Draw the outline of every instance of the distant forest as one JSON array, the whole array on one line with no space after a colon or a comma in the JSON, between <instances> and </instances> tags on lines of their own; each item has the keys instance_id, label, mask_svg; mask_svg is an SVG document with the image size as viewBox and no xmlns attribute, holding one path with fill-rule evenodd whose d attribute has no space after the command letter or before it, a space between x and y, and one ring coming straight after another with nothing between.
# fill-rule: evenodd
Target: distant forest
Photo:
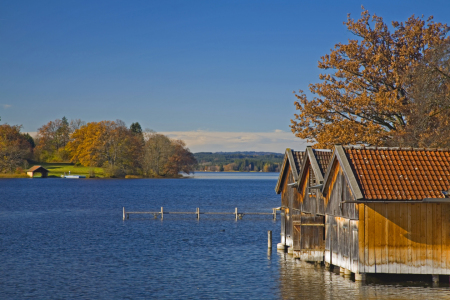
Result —
<instances>
[{"instance_id":1,"label":"distant forest","mask_svg":"<svg viewBox=\"0 0 450 300\"><path fill-rule=\"evenodd\" d=\"M228 172L232 171L249 172L253 171L256 172L279 172L283 162L284 154L268 152L218 152L214 153L210 152L193 153L198 163L196 171L210 171L214 172L219 171L224 171Z\"/></svg>"}]
</instances>

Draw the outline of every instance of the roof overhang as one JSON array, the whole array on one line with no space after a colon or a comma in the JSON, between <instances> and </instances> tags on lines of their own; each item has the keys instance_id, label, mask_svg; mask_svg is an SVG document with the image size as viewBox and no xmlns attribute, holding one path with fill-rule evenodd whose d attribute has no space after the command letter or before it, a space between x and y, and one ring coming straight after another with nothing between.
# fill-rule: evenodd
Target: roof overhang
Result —
<instances>
[{"instance_id":1,"label":"roof overhang","mask_svg":"<svg viewBox=\"0 0 450 300\"><path fill-rule=\"evenodd\" d=\"M363 199L364 197L354 173L352 169L349 161L345 153L345 151L342 145L336 145L331 159L326 172L324 180L324 184L322 192L325 193L329 183L330 179L330 175L334 165L337 161L341 167L346 178L350 188L356 200Z\"/></svg>"},{"instance_id":2,"label":"roof overhang","mask_svg":"<svg viewBox=\"0 0 450 300\"><path fill-rule=\"evenodd\" d=\"M276 185L275 190L277 194L281 193L283 179L288 168L288 163L291 168L291 171L293 176L294 182L298 182L298 171L295 162L293 154L294 149L293 151L289 148L287 148L285 152L285 156L283 162L282 168L281 168L278 180Z\"/></svg>"}]
</instances>

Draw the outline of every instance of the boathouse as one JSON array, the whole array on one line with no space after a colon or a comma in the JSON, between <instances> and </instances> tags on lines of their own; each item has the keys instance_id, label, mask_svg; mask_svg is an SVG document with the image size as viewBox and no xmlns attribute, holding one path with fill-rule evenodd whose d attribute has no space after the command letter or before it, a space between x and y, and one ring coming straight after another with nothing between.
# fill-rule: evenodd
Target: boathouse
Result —
<instances>
[{"instance_id":1,"label":"boathouse","mask_svg":"<svg viewBox=\"0 0 450 300\"><path fill-rule=\"evenodd\" d=\"M293 204L292 210L293 230L293 256L306 261L323 261L323 254L325 246L325 209L321 189L323 185L325 172L332 156L331 150L317 149L313 149L309 145L305 152L296 187L297 191Z\"/></svg>"},{"instance_id":2,"label":"boathouse","mask_svg":"<svg viewBox=\"0 0 450 300\"><path fill-rule=\"evenodd\" d=\"M346 272L354 272L356 280L364 279L364 273L422 274L431 274L435 282L440 274L450 275L450 154L450 150L353 147L344 147L337 144L325 175L322 191L325 209L326 238L324 256L325 262L345 269Z\"/></svg>"},{"instance_id":3,"label":"boathouse","mask_svg":"<svg viewBox=\"0 0 450 300\"><path fill-rule=\"evenodd\" d=\"M49 171L41 166L34 166L28 170L27 171L27 175L32 178L34 177L34 173L41 173L41 177L44 178L46 178L48 175Z\"/></svg>"},{"instance_id":4,"label":"boathouse","mask_svg":"<svg viewBox=\"0 0 450 300\"><path fill-rule=\"evenodd\" d=\"M281 195L281 244L289 247L293 247L293 234L292 211L295 199L298 199L298 192L295 187L298 180L298 176L302 163L304 152L300 151L295 151L290 148L286 149L283 163L275 189L276 193Z\"/></svg>"}]
</instances>

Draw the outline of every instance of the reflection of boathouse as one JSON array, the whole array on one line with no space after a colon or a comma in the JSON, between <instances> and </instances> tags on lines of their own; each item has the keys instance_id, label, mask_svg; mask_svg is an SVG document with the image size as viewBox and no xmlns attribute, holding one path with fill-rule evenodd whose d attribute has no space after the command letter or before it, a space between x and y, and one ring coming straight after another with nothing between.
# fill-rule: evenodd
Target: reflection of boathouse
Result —
<instances>
[{"instance_id":1,"label":"reflection of boathouse","mask_svg":"<svg viewBox=\"0 0 450 300\"><path fill-rule=\"evenodd\" d=\"M317 182L317 175L315 185L309 184L309 190L303 175L299 175L298 187L300 198L305 200L316 197L316 210L310 209L310 218L321 216L321 204L323 200L325 220L325 237L322 230L303 231L306 220L300 219L300 242L309 240L308 245L300 244L300 251L308 250L313 245L319 245L322 240L325 244L322 256L324 261L356 274L355 279L363 279L362 274L370 273L421 274L432 274L434 280L438 280L438 274L450 275L450 151L437 150L386 148L344 147L339 145L334 149L332 158L323 177L323 183ZM303 168L314 168L304 159L302 169L298 174L307 174L312 172ZM320 260L317 253L310 257L304 255L304 260ZM319 228L320 221L315 219L316 226L310 228ZM295 255L296 247L294 233L293 248ZM308 238L301 240L308 231ZM311 187L315 187L317 191L315 195ZM302 216L308 212L302 208ZM294 232L296 222L294 216Z\"/></svg>"}]
</instances>

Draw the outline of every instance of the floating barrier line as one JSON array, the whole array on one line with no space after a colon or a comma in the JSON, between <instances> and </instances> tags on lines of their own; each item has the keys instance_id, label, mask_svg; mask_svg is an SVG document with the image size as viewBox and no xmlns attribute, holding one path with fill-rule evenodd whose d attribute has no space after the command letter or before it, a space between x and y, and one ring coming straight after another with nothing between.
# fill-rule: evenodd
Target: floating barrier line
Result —
<instances>
[{"instance_id":1,"label":"floating barrier line","mask_svg":"<svg viewBox=\"0 0 450 300\"><path fill-rule=\"evenodd\" d=\"M205 215L209 214L210 215L235 215L235 219L241 219L245 215L272 215L274 220L276 220L277 209L273 208L271 213L255 212L238 212L238 208L236 207L234 212L201 212L198 207L195 212L174 212L164 211L163 207L161 207L161 211L140 212L138 211L126 211L124 206L123 208L123 220L129 219L129 214L153 214L156 219L159 215L162 220L165 213L166 214L187 214L196 215L198 220L201 214Z\"/></svg>"}]
</instances>

